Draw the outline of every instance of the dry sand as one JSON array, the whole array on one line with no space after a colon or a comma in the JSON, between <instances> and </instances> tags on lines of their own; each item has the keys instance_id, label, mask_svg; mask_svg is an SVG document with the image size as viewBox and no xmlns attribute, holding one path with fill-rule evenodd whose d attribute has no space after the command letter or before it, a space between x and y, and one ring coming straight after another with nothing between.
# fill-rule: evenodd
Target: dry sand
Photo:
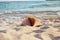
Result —
<instances>
[{"instance_id":1,"label":"dry sand","mask_svg":"<svg viewBox=\"0 0 60 40\"><path fill-rule=\"evenodd\" d=\"M55 17L54 16L53 20L46 20L44 19L40 20L40 18L37 18L37 24L41 24L42 22L43 25L39 27L34 27L26 25L27 26L22 26L20 25L22 22L24 18L20 19L22 18L5 18L1 17L0 20L0 40L60 40L60 20L57 19L56 21L54 18L57 18Z\"/></svg>"}]
</instances>

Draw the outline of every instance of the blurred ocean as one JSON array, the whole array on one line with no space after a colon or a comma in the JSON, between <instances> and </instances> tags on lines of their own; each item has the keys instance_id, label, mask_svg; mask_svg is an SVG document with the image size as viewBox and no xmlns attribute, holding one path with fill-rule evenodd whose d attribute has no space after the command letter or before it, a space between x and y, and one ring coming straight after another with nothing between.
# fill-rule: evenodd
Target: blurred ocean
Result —
<instances>
[{"instance_id":1,"label":"blurred ocean","mask_svg":"<svg viewBox=\"0 0 60 40\"><path fill-rule=\"evenodd\" d=\"M12 1L8 2L0 2L0 11L4 11L8 10L6 11L11 10L12 11L13 10L26 11L35 11L48 10L60 10L60 1Z\"/></svg>"}]
</instances>

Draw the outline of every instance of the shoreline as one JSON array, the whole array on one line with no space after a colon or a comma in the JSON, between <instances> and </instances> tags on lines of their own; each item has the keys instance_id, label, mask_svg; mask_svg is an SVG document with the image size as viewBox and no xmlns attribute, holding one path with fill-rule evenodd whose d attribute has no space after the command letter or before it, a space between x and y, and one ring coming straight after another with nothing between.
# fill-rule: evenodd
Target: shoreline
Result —
<instances>
[{"instance_id":1,"label":"shoreline","mask_svg":"<svg viewBox=\"0 0 60 40\"><path fill-rule=\"evenodd\" d=\"M42 16L48 16L46 17L51 16L55 16L60 17L60 11L23 11L25 12L21 11L7 11L5 12L1 12L0 17L3 16L18 16L16 17L25 16L30 16L28 15L33 16L33 15L41 17Z\"/></svg>"}]
</instances>

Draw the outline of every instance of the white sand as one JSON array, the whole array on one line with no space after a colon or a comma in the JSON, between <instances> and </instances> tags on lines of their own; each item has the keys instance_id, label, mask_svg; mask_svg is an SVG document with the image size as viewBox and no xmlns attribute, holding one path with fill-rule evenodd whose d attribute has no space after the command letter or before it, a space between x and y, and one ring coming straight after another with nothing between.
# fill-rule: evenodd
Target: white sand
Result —
<instances>
[{"instance_id":1,"label":"white sand","mask_svg":"<svg viewBox=\"0 0 60 40\"><path fill-rule=\"evenodd\" d=\"M59 27L60 22L58 23L59 22L55 23L52 21L53 22L49 21L45 21L45 22L42 20L38 19L37 25L38 23L39 25L41 21L43 24L46 24L41 26L42 27L38 27L26 26L20 26L21 23L23 19L16 18L18 19L14 18L16 19L12 18L0 18L0 40L60 40L60 25ZM56 26L56 27L54 26L55 24ZM57 24L58 25L56 25L56 24Z\"/></svg>"},{"instance_id":2,"label":"white sand","mask_svg":"<svg viewBox=\"0 0 60 40\"><path fill-rule=\"evenodd\" d=\"M4 20L2 19L4 18L0 19L1 21L0 22L2 22L2 24L0 24L0 32L1 30L0 35L0 40L43 40L41 39L46 40L52 40L52 39L49 34L53 35L53 39L55 37L60 37L60 32L58 30L60 29L56 28L55 28L51 26L48 27L50 28L44 29L46 28L42 28L45 26L37 27L25 26L20 26L20 25L22 21L21 19L16 19L18 20L14 19L10 19L6 18ZM6 32L7 33L4 33L4 29ZM9 23L10 23L10 24L9 25ZM2 38L2 36L3 36L3 37Z\"/></svg>"}]
</instances>

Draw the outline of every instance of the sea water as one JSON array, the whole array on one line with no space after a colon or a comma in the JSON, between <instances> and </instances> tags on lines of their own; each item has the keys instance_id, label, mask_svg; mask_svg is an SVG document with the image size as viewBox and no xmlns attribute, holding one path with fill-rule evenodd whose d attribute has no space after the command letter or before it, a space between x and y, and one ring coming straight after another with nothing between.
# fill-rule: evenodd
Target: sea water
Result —
<instances>
[{"instance_id":1,"label":"sea water","mask_svg":"<svg viewBox=\"0 0 60 40\"><path fill-rule=\"evenodd\" d=\"M46 11L51 10L60 10L60 1L11 1L9 2L5 1L7 2L0 2L0 11L7 11L5 10L9 11L8 10L12 11L13 10L26 11L37 11L46 10L44 11L48 10Z\"/></svg>"}]
</instances>

